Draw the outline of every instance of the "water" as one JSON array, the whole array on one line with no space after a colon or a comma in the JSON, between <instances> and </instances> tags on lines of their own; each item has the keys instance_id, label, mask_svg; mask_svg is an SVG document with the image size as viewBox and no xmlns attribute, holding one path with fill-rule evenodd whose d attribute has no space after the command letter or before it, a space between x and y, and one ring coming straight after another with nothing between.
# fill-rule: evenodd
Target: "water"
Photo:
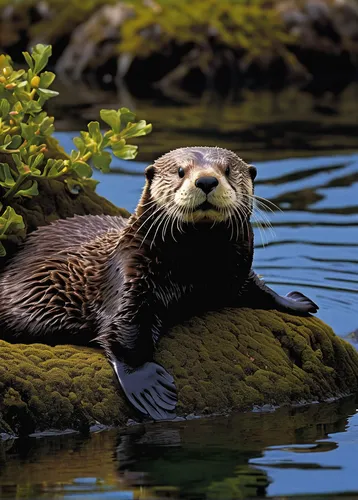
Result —
<instances>
[{"instance_id":1,"label":"water","mask_svg":"<svg viewBox=\"0 0 358 500\"><path fill-rule=\"evenodd\" d=\"M282 408L274 412L259 412L165 424L151 424L134 426L124 431L111 430L95 434L90 437L66 436L21 440L0 444L0 498L54 498L70 500L145 499L173 498L222 500L249 498L286 498L290 495L303 495L308 499L318 498L312 494L320 494L320 498L336 498L335 493L345 493L350 498L358 498L358 470L357 459L358 428L357 399L352 398L339 402L309 406L294 409Z\"/></svg>"},{"instance_id":2,"label":"water","mask_svg":"<svg viewBox=\"0 0 358 500\"><path fill-rule=\"evenodd\" d=\"M358 498L358 418L356 397L343 401L292 409L282 408L274 412L257 412L210 419L131 427L124 432L109 430L86 437L80 436L52 436L0 443L0 498L122 499L175 498L196 499L287 498L294 494L296 498L333 498L344 494L344 498ZM266 93L233 105L203 102L198 104L151 106L147 103L121 102L139 110L140 117L152 119L156 127L153 135L140 141L141 151L138 162L114 162L117 173L96 176L100 181L98 192L116 204L133 211L144 183L143 170L157 155L182 145L219 145L233 149L246 160L257 165L256 194L270 200L280 208L257 215L260 220L267 218L275 230L255 228L255 269L277 292L286 293L293 289L301 290L320 305L318 316L331 325L338 334L344 335L358 328L358 127L356 89L350 89L334 113L316 112L308 98L301 96L297 104L289 90L283 95L278 107ZM107 93L93 93L83 89L61 102L62 116L58 127L67 130L82 127L85 120L96 118L100 107L116 105L116 97ZM57 135L66 150L71 150L73 133L61 131Z\"/></svg>"}]
</instances>

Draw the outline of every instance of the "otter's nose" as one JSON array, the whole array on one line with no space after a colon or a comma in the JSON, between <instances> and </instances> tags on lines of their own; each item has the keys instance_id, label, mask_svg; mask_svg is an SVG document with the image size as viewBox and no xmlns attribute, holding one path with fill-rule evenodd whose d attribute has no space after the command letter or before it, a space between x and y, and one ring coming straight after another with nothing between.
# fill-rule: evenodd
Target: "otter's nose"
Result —
<instances>
[{"instance_id":1,"label":"otter's nose","mask_svg":"<svg viewBox=\"0 0 358 500\"><path fill-rule=\"evenodd\" d=\"M202 176L204 177L199 177L195 182L196 187L200 188L205 194L209 194L219 183L218 179L216 177L210 176Z\"/></svg>"}]
</instances>

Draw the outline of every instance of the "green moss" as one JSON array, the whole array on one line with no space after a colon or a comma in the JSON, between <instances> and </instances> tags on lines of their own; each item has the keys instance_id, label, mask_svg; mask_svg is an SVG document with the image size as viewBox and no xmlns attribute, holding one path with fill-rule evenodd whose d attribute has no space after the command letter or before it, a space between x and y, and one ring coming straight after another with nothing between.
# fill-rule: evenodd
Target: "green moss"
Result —
<instances>
[{"instance_id":1,"label":"green moss","mask_svg":"<svg viewBox=\"0 0 358 500\"><path fill-rule=\"evenodd\" d=\"M209 313L203 318L193 318L184 325L176 326L161 340L156 357L175 377L179 395L178 413L182 415L247 410L255 405L270 404L277 405L322 400L345 395L358 390L358 354L352 346L334 334L329 327L316 318L301 318L278 312L247 309L227 309L221 312ZM95 423L123 425L133 414L119 391L111 368L100 350L66 345L51 347L41 344L24 345L0 342L0 431L22 434L49 428L86 428Z\"/></svg>"}]
</instances>

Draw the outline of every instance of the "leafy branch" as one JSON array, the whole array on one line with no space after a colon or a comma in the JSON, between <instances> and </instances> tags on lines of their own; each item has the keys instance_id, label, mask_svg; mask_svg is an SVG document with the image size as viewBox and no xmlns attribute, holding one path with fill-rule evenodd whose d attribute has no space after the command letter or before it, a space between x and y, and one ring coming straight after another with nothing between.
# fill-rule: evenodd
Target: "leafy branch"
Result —
<instances>
[{"instance_id":1,"label":"leafy branch","mask_svg":"<svg viewBox=\"0 0 358 500\"><path fill-rule=\"evenodd\" d=\"M23 54L29 70L14 70L10 56L0 55L0 239L4 240L25 227L22 218L10 205L12 200L18 198L30 198L39 194L39 182L44 178L49 179L62 178L71 193L78 193L78 186L84 186L94 189L97 183L92 177L92 166L104 172L109 172L112 157L110 149L116 157L128 160L136 157L138 147L127 143L132 138L146 135L151 132L152 126L143 120L136 121L135 115L128 108L121 108L117 110L101 110L100 117L110 127L102 134L99 122L93 121L88 124L88 131L80 131L80 136L73 139L75 148L68 156L52 136L54 129L54 118L48 115L43 109L47 100L59 94L49 88L55 79L55 74L44 70L51 55L51 46L37 44L30 55L27 51ZM0 255L5 255L5 250L0 240Z\"/></svg>"}]
</instances>

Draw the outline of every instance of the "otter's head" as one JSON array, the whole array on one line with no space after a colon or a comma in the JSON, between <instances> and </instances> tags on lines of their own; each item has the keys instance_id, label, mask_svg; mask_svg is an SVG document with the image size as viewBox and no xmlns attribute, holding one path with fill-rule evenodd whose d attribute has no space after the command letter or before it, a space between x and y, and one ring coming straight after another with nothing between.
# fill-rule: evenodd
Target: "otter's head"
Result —
<instances>
[{"instance_id":1,"label":"otter's head","mask_svg":"<svg viewBox=\"0 0 358 500\"><path fill-rule=\"evenodd\" d=\"M147 181L142 200L144 209L146 204L154 203L157 208L161 207L171 216L188 223L222 222L234 217L243 218L250 216L252 209L253 181L256 175L256 168L248 165L230 150L216 147L188 147L174 150L162 156L146 169L146 175Z\"/></svg>"}]
</instances>

